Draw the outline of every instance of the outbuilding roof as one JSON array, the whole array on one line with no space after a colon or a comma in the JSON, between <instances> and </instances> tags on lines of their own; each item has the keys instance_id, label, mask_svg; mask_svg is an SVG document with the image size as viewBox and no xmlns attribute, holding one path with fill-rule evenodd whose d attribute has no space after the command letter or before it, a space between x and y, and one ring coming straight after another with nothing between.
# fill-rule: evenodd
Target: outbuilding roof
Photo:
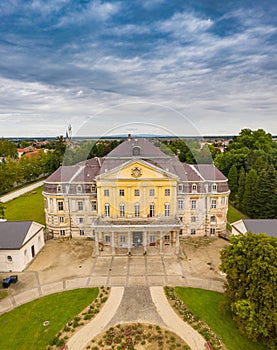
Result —
<instances>
[{"instance_id":1,"label":"outbuilding roof","mask_svg":"<svg viewBox=\"0 0 277 350\"><path fill-rule=\"evenodd\" d=\"M244 219L243 221L247 231L254 233L266 233L270 236L277 237L277 219Z\"/></svg>"},{"instance_id":2,"label":"outbuilding roof","mask_svg":"<svg viewBox=\"0 0 277 350\"><path fill-rule=\"evenodd\" d=\"M9 222L7 221L5 222L0 222L0 248L1 250L10 249L20 249L30 228L32 224L32 221L13 222Z\"/></svg>"}]
</instances>

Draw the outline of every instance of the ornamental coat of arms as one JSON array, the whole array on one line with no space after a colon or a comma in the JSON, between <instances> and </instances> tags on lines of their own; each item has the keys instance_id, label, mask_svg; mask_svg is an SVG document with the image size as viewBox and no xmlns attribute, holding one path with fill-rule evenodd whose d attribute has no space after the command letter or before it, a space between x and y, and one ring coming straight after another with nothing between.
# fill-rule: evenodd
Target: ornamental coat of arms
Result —
<instances>
[{"instance_id":1,"label":"ornamental coat of arms","mask_svg":"<svg viewBox=\"0 0 277 350\"><path fill-rule=\"evenodd\" d=\"M131 169L131 175L136 178L140 177L142 175L142 171L140 167L135 167Z\"/></svg>"}]
</instances>

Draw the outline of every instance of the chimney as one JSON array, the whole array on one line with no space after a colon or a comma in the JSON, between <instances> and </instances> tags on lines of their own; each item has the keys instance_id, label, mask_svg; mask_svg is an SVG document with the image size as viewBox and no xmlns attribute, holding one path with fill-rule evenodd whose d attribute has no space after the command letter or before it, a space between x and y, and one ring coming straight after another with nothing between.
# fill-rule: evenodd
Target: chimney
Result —
<instances>
[{"instance_id":1,"label":"chimney","mask_svg":"<svg viewBox=\"0 0 277 350\"><path fill-rule=\"evenodd\" d=\"M128 141L132 140L131 139L131 134L129 132L128 137Z\"/></svg>"}]
</instances>

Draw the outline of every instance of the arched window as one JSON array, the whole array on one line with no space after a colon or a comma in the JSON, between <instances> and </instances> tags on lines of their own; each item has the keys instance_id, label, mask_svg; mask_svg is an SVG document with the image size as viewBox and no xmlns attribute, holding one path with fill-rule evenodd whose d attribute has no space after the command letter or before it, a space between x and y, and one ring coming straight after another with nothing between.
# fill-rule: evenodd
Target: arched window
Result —
<instances>
[{"instance_id":1,"label":"arched window","mask_svg":"<svg viewBox=\"0 0 277 350\"><path fill-rule=\"evenodd\" d=\"M212 192L216 192L217 190L217 184L213 183L215 184L212 184Z\"/></svg>"},{"instance_id":2,"label":"arched window","mask_svg":"<svg viewBox=\"0 0 277 350\"><path fill-rule=\"evenodd\" d=\"M62 192L62 187L63 186L59 185L57 187L57 192L60 193Z\"/></svg>"},{"instance_id":3,"label":"arched window","mask_svg":"<svg viewBox=\"0 0 277 350\"><path fill-rule=\"evenodd\" d=\"M155 205L156 204L152 203L150 205L149 215L150 217L154 217L155 215Z\"/></svg>"},{"instance_id":4,"label":"arched window","mask_svg":"<svg viewBox=\"0 0 277 350\"><path fill-rule=\"evenodd\" d=\"M192 192L197 192L197 185L196 184L192 184Z\"/></svg>"},{"instance_id":5,"label":"arched window","mask_svg":"<svg viewBox=\"0 0 277 350\"><path fill-rule=\"evenodd\" d=\"M81 185L77 185L77 193L81 193L82 191L82 186Z\"/></svg>"},{"instance_id":6,"label":"arched window","mask_svg":"<svg viewBox=\"0 0 277 350\"><path fill-rule=\"evenodd\" d=\"M132 155L135 156L139 156L140 154L141 148L138 146L134 146L132 149Z\"/></svg>"}]
</instances>

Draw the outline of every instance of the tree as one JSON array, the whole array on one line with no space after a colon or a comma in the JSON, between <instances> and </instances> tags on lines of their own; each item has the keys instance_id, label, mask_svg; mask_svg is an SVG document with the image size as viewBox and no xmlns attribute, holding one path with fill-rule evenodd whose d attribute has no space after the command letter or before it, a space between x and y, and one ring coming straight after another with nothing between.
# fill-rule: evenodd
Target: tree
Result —
<instances>
[{"instance_id":1,"label":"tree","mask_svg":"<svg viewBox=\"0 0 277 350\"><path fill-rule=\"evenodd\" d=\"M267 169L263 169L260 173L257 183L257 187L255 204L255 218L270 219L277 218L277 172L272 165Z\"/></svg>"},{"instance_id":2,"label":"tree","mask_svg":"<svg viewBox=\"0 0 277 350\"><path fill-rule=\"evenodd\" d=\"M18 156L16 145L12 142L3 138L1 139L0 140L0 157L8 157L8 156L12 158L17 158Z\"/></svg>"},{"instance_id":3,"label":"tree","mask_svg":"<svg viewBox=\"0 0 277 350\"><path fill-rule=\"evenodd\" d=\"M225 306L231 310L234 319L240 331L245 334L252 340L260 340L273 349L276 349L277 343L277 307L276 296L277 274L277 238L259 234L248 233L244 235L233 235L230 241L230 245L221 251L221 262L220 269L226 273L225 294Z\"/></svg>"},{"instance_id":4,"label":"tree","mask_svg":"<svg viewBox=\"0 0 277 350\"><path fill-rule=\"evenodd\" d=\"M0 202L0 219L4 219L5 217L5 207L1 201Z\"/></svg>"},{"instance_id":5,"label":"tree","mask_svg":"<svg viewBox=\"0 0 277 350\"><path fill-rule=\"evenodd\" d=\"M242 208L242 203L244 194L245 186L245 171L243 167L241 167L239 175L238 188L238 206L241 210Z\"/></svg>"},{"instance_id":6,"label":"tree","mask_svg":"<svg viewBox=\"0 0 277 350\"><path fill-rule=\"evenodd\" d=\"M244 196L243 194L242 206L244 213L245 213L252 218L255 213L255 207L256 187L258 176L256 170L252 169L251 169L247 175L246 178L245 183Z\"/></svg>"},{"instance_id":7,"label":"tree","mask_svg":"<svg viewBox=\"0 0 277 350\"><path fill-rule=\"evenodd\" d=\"M231 192L230 195L230 199L233 200L235 199L237 193L238 187L238 174L237 169L235 164L233 164L229 171L228 176L228 182L229 188Z\"/></svg>"}]
</instances>

